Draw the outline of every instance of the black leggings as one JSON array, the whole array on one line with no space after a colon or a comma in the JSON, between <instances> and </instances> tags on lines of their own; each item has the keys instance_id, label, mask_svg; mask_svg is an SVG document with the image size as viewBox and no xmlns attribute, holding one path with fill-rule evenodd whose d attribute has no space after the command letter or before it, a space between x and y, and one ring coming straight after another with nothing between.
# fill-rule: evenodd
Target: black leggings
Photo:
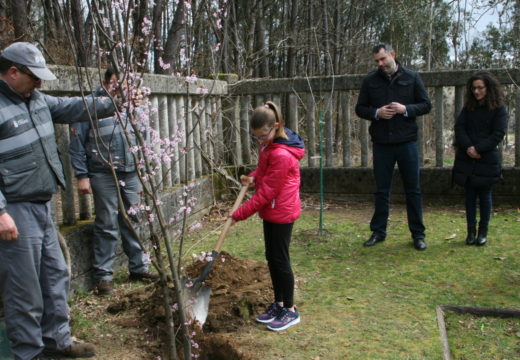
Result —
<instances>
[{"instance_id":1,"label":"black leggings","mask_svg":"<svg viewBox=\"0 0 520 360\"><path fill-rule=\"evenodd\" d=\"M285 308L289 308L293 306L294 284L294 278L290 262L289 249L293 225L295 223L281 224L274 223L263 220L265 247L266 251L265 253L272 281L274 292L276 302L283 302Z\"/></svg>"}]
</instances>

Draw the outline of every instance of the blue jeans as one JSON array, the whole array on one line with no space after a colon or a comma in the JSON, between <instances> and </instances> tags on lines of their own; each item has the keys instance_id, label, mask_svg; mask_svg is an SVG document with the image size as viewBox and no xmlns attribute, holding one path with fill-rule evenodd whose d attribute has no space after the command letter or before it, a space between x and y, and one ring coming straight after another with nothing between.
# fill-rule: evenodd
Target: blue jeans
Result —
<instances>
[{"instance_id":1,"label":"blue jeans","mask_svg":"<svg viewBox=\"0 0 520 360\"><path fill-rule=\"evenodd\" d=\"M420 187L420 175L418 149L418 145L416 141L396 144L381 144L373 143L373 169L377 189L375 193L375 210L370 224L370 228L373 233L381 237L386 237L386 232L389 213L389 196L392 184L393 171L396 163L400 172L406 196L408 226L413 239L425 238L425 227L423 223L422 210L422 197Z\"/></svg>"},{"instance_id":2,"label":"blue jeans","mask_svg":"<svg viewBox=\"0 0 520 360\"><path fill-rule=\"evenodd\" d=\"M466 184L465 189L465 202L467 223L468 227L476 227L477 221L477 197L479 201L480 217L479 228L487 230L491 214L492 204L492 190L491 186L475 188L470 184Z\"/></svg>"}]
</instances>

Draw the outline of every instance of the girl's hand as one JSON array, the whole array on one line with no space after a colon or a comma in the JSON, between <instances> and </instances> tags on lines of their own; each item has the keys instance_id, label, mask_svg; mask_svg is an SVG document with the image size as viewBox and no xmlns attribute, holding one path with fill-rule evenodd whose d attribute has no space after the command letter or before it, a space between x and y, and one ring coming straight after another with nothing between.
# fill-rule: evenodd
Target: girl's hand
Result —
<instances>
[{"instance_id":1,"label":"girl's hand","mask_svg":"<svg viewBox=\"0 0 520 360\"><path fill-rule=\"evenodd\" d=\"M245 175L241 175L240 178L241 182L243 186L254 187L255 185L254 181L254 177L249 177Z\"/></svg>"},{"instance_id":2,"label":"girl's hand","mask_svg":"<svg viewBox=\"0 0 520 360\"><path fill-rule=\"evenodd\" d=\"M228 217L232 219L231 226L233 226L236 222L232 217L233 212L230 211L228 214Z\"/></svg>"}]
</instances>

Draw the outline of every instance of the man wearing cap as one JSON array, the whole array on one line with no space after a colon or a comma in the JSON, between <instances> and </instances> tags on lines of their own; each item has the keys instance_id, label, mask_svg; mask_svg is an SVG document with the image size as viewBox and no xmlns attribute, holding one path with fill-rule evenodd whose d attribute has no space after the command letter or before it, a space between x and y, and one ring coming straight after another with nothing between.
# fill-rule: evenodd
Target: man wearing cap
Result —
<instances>
[{"instance_id":1,"label":"man wearing cap","mask_svg":"<svg viewBox=\"0 0 520 360\"><path fill-rule=\"evenodd\" d=\"M94 345L77 343L72 340L68 320L68 308L67 304L69 277L51 216L50 201L58 186L64 186L64 177L53 130L53 123L68 123L90 120L82 97L70 98L49 96L38 91L43 80L55 80L55 76L47 67L41 52L31 43L19 42L6 47L0 55L0 289L3 301L7 332L13 354L17 360L36 359L44 355L73 358L95 356ZM101 118L113 114L115 110L109 98L86 98L89 112Z\"/></svg>"}]
</instances>

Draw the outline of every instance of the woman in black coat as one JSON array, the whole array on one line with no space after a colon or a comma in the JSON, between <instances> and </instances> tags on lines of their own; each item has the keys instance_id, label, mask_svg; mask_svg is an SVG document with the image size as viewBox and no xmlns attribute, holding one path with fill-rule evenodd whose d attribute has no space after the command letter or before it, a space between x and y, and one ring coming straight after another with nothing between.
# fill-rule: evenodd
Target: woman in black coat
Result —
<instances>
[{"instance_id":1,"label":"woman in black coat","mask_svg":"<svg viewBox=\"0 0 520 360\"><path fill-rule=\"evenodd\" d=\"M501 181L501 164L498 145L505 135L507 124L507 111L504 104L502 91L498 80L491 74L487 72L478 72L468 79L464 106L456 121L455 128L455 139L456 151L453 175L455 183L465 187L465 202L467 225L468 230L466 244L471 245L475 244L481 246L487 242L487 235L492 206L492 185ZM480 217L478 233L476 238L477 210L477 199L479 200L480 210Z\"/></svg>"}]
</instances>

